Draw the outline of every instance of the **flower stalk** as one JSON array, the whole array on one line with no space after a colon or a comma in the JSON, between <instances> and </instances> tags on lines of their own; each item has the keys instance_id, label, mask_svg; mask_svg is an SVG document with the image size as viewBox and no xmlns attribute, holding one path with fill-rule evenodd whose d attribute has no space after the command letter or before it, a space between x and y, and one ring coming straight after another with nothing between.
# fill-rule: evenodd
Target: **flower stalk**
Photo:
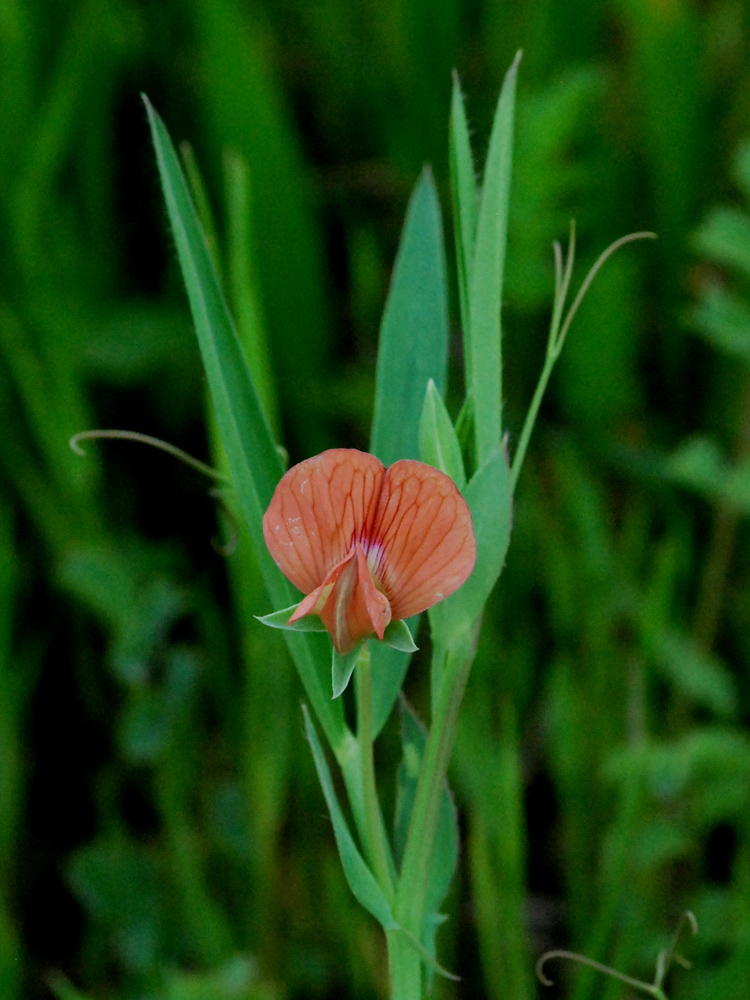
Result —
<instances>
[{"instance_id":1,"label":"flower stalk","mask_svg":"<svg viewBox=\"0 0 750 1000\"><path fill-rule=\"evenodd\" d=\"M373 745L372 704L372 687L369 643L363 643L359 655L356 668L357 718L357 735L360 749L362 790L364 802L364 811L366 850L376 878L389 903L393 901L395 872L391 853L387 840L378 798L375 775Z\"/></svg>"}]
</instances>

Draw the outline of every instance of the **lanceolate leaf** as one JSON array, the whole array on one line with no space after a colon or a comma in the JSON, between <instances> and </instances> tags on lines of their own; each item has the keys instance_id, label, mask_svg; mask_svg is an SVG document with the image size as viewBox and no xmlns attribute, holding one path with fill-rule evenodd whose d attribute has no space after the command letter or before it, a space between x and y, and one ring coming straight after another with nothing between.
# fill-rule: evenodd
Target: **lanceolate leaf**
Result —
<instances>
[{"instance_id":1,"label":"lanceolate leaf","mask_svg":"<svg viewBox=\"0 0 750 1000\"><path fill-rule=\"evenodd\" d=\"M467 355L467 364L470 370L469 389L473 397L477 448L477 463L480 467L499 445L501 433L501 332L500 315L507 234L509 191L511 177L516 78L520 52L506 75L496 111L484 173L473 262L470 278L470 332Z\"/></svg>"},{"instance_id":2,"label":"lanceolate leaf","mask_svg":"<svg viewBox=\"0 0 750 1000\"><path fill-rule=\"evenodd\" d=\"M326 801L331 819L341 862L350 888L355 897L379 922L386 930L397 928L390 906L370 869L362 857L354 842L339 804L326 760L307 709L303 706L306 735L312 751L316 769Z\"/></svg>"},{"instance_id":3,"label":"lanceolate leaf","mask_svg":"<svg viewBox=\"0 0 750 1000\"><path fill-rule=\"evenodd\" d=\"M418 427L427 381L432 378L441 394L445 391L448 343L448 313L446 268L440 207L431 173L426 169L419 180L410 201L381 325L376 375L375 399L370 449L387 467L402 458L418 459Z\"/></svg>"},{"instance_id":4,"label":"lanceolate leaf","mask_svg":"<svg viewBox=\"0 0 750 1000\"><path fill-rule=\"evenodd\" d=\"M429 610L432 633L445 645L469 630L477 619L502 569L510 538L512 511L512 490L509 467L505 454L498 450L493 453L468 484L464 494L472 515L477 547L477 560L472 574L463 586L447 599Z\"/></svg>"},{"instance_id":5,"label":"lanceolate leaf","mask_svg":"<svg viewBox=\"0 0 750 1000\"><path fill-rule=\"evenodd\" d=\"M450 163L451 185L461 319L464 340L465 356L469 354L468 343L470 332L469 291L476 233L478 208L478 193L465 110L458 75L454 72L450 127ZM471 371L467 366L467 376L471 379ZM471 383L467 387L467 394L471 393Z\"/></svg>"},{"instance_id":6,"label":"lanceolate leaf","mask_svg":"<svg viewBox=\"0 0 750 1000\"><path fill-rule=\"evenodd\" d=\"M246 362L221 290L215 270L171 140L161 119L144 96L164 195L205 369L218 426L241 507L247 523L264 582L273 604L284 608L292 603L294 593L271 559L263 539L262 517L282 472L280 458L257 398ZM341 705L330 700L330 656L323 639L285 631L286 640L310 699L334 749L340 749L344 744L346 733Z\"/></svg>"},{"instance_id":7,"label":"lanceolate leaf","mask_svg":"<svg viewBox=\"0 0 750 1000\"><path fill-rule=\"evenodd\" d=\"M442 399L435 386L434 382L430 380L426 391L419 430L420 456L422 461L449 475L462 493L466 485L466 479L460 445L454 428Z\"/></svg>"},{"instance_id":8,"label":"lanceolate leaf","mask_svg":"<svg viewBox=\"0 0 750 1000\"><path fill-rule=\"evenodd\" d=\"M410 201L381 326L377 366L374 411L370 450L387 466L402 458L419 459L419 423L427 382L432 378L441 394L445 391L449 331L446 267L441 212L432 174L426 169L419 180ZM374 735L378 733L389 716L408 667L409 654L378 643L372 643L373 719ZM416 633L416 620L411 629Z\"/></svg>"}]
</instances>

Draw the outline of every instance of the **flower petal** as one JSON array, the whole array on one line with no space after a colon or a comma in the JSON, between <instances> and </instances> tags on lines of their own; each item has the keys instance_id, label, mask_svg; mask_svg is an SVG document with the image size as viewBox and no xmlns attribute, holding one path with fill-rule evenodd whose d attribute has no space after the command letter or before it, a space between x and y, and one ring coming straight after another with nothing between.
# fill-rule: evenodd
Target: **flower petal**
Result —
<instances>
[{"instance_id":1,"label":"flower petal","mask_svg":"<svg viewBox=\"0 0 750 1000\"><path fill-rule=\"evenodd\" d=\"M330 635L337 652L347 654L363 640L375 634L382 640L385 629L391 620L390 606L386 596L375 588L362 547L360 543L332 569L321 585L309 594L298 606L287 623L291 625L306 615L318 614Z\"/></svg>"},{"instance_id":2,"label":"flower petal","mask_svg":"<svg viewBox=\"0 0 750 1000\"><path fill-rule=\"evenodd\" d=\"M389 600L393 619L403 619L423 611L454 592L471 575L476 559L476 549L471 516L468 506L451 479L442 472L417 461L401 460L386 471L368 550L368 563Z\"/></svg>"},{"instance_id":3,"label":"flower petal","mask_svg":"<svg viewBox=\"0 0 750 1000\"><path fill-rule=\"evenodd\" d=\"M274 560L286 577L303 593L308 594L320 586L334 567L352 551L354 543L368 535L385 470L378 458L354 449L330 449L291 468L280 480L263 521L265 541Z\"/></svg>"}]
</instances>

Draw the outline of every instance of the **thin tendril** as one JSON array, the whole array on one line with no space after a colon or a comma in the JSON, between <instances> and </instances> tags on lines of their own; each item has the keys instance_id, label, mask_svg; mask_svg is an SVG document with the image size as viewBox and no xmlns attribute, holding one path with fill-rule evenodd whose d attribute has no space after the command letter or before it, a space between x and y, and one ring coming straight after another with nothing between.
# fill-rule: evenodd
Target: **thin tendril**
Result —
<instances>
[{"instance_id":1,"label":"thin tendril","mask_svg":"<svg viewBox=\"0 0 750 1000\"><path fill-rule=\"evenodd\" d=\"M659 996L658 988L653 985L626 975L612 968L580 954L564 950L552 950L540 956L536 966L536 974L541 983L546 986L554 986L554 981L550 979L544 974L543 967L547 961L553 958L562 958L571 960L590 967L605 974L615 978L634 988L642 990L654 996Z\"/></svg>"},{"instance_id":2,"label":"thin tendril","mask_svg":"<svg viewBox=\"0 0 750 1000\"><path fill-rule=\"evenodd\" d=\"M657 239L657 235L653 232L642 231L628 234L615 241L603 251L592 266L582 284L570 308L560 331L557 342L561 348L569 328L576 313L591 284L599 271L608 258L624 245L630 242L641 239Z\"/></svg>"},{"instance_id":3,"label":"thin tendril","mask_svg":"<svg viewBox=\"0 0 750 1000\"><path fill-rule=\"evenodd\" d=\"M578 953L562 950L549 951L540 956L536 966L536 974L541 983L547 987L555 984L544 974L544 966L549 959L556 958L564 958L592 968L604 974L612 977L634 988L650 994L657 1000L667 1000L662 987L671 966L675 962L685 968L690 968L692 964L676 951L682 931L687 922L695 936L698 932L698 923L692 911L685 911L681 916L669 948L658 952L654 982L648 983L626 975L612 968Z\"/></svg>"},{"instance_id":4,"label":"thin tendril","mask_svg":"<svg viewBox=\"0 0 750 1000\"><path fill-rule=\"evenodd\" d=\"M232 480L226 475L190 455L181 449L161 439L134 431L98 429L80 432L72 436L69 441L70 448L78 455L85 456L85 452L78 443L83 440L106 439L129 440L149 445L170 454L194 469L218 481L228 483Z\"/></svg>"},{"instance_id":5,"label":"thin tendril","mask_svg":"<svg viewBox=\"0 0 750 1000\"><path fill-rule=\"evenodd\" d=\"M553 240L553 249L555 273L555 294L557 299L562 282L563 270L563 261L561 244L557 240Z\"/></svg>"},{"instance_id":6,"label":"thin tendril","mask_svg":"<svg viewBox=\"0 0 750 1000\"><path fill-rule=\"evenodd\" d=\"M686 923L690 926L694 937L698 932L698 925L697 920L693 912L688 910L682 913L669 948L659 954L655 983L657 987L661 986L673 962L676 962L685 968L690 968L692 964L676 951L682 931Z\"/></svg>"}]
</instances>

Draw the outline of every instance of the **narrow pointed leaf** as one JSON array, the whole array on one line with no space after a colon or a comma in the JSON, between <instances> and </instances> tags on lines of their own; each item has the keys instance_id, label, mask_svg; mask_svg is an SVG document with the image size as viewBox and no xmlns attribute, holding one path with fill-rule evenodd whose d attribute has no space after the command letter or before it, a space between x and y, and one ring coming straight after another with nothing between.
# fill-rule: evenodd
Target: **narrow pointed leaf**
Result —
<instances>
[{"instance_id":1,"label":"narrow pointed leaf","mask_svg":"<svg viewBox=\"0 0 750 1000\"><path fill-rule=\"evenodd\" d=\"M447 646L470 629L479 616L502 569L509 544L512 519L512 486L507 458L503 452L495 451L467 485L464 495L471 511L477 547L477 560L473 572L464 585L450 597L430 609L429 614L433 635Z\"/></svg>"},{"instance_id":2,"label":"narrow pointed leaf","mask_svg":"<svg viewBox=\"0 0 750 1000\"><path fill-rule=\"evenodd\" d=\"M428 379L432 378L441 393L446 389L449 329L446 267L442 221L438 197L431 173L426 169L419 180L410 200L381 326L376 374L375 400L370 450L387 466L402 458L418 459L419 455L419 421ZM408 667L409 654L380 643L372 643L373 710L374 735L378 734L391 712Z\"/></svg>"},{"instance_id":3,"label":"narrow pointed leaf","mask_svg":"<svg viewBox=\"0 0 750 1000\"><path fill-rule=\"evenodd\" d=\"M343 869L352 893L362 906L370 912L386 930L397 928L390 906L371 871L356 846L340 807L333 784L328 766L306 706L303 705L304 720L306 735L311 748L316 769L328 808Z\"/></svg>"},{"instance_id":4,"label":"narrow pointed leaf","mask_svg":"<svg viewBox=\"0 0 750 1000\"><path fill-rule=\"evenodd\" d=\"M263 540L262 517L282 472L280 458L256 395L251 377L218 280L173 144L161 119L144 96L165 200L207 377L217 423L243 514L246 520L264 582L273 603L282 607L289 605L294 597L292 589L273 562ZM345 741L346 729L340 704L332 702L328 696L329 657L323 640L287 631L285 638L309 697L332 746L340 750Z\"/></svg>"},{"instance_id":5,"label":"narrow pointed leaf","mask_svg":"<svg viewBox=\"0 0 750 1000\"><path fill-rule=\"evenodd\" d=\"M473 261L479 200L466 116L458 75L454 71L450 126L450 173L461 320L464 342L464 355L469 356L470 320L469 298L470 278ZM467 367L468 378L467 394L471 392L471 370Z\"/></svg>"},{"instance_id":6,"label":"narrow pointed leaf","mask_svg":"<svg viewBox=\"0 0 750 1000\"><path fill-rule=\"evenodd\" d=\"M443 401L435 386L434 382L430 379L425 396L419 430L420 454L421 460L445 473L453 479L459 490L463 492L466 485L466 479L460 445L454 428Z\"/></svg>"},{"instance_id":7,"label":"narrow pointed leaf","mask_svg":"<svg viewBox=\"0 0 750 1000\"><path fill-rule=\"evenodd\" d=\"M326 632L326 628L319 616L315 615L308 615L290 624L288 620L297 609L298 603L287 608L262 616L254 615L256 619L263 624L276 629L303 632Z\"/></svg>"},{"instance_id":8,"label":"narrow pointed leaf","mask_svg":"<svg viewBox=\"0 0 750 1000\"><path fill-rule=\"evenodd\" d=\"M480 467L500 444L502 387L501 374L501 328L500 315L507 236L509 194L511 177L516 78L520 52L505 77L495 116L484 173L470 286L470 333L467 363L470 370L469 384L474 404L477 463Z\"/></svg>"},{"instance_id":9,"label":"narrow pointed leaf","mask_svg":"<svg viewBox=\"0 0 750 1000\"><path fill-rule=\"evenodd\" d=\"M334 647L332 654L332 685L333 693L332 698L337 699L346 690L357 662L360 650L360 645L347 654L340 654Z\"/></svg>"},{"instance_id":10,"label":"narrow pointed leaf","mask_svg":"<svg viewBox=\"0 0 750 1000\"><path fill-rule=\"evenodd\" d=\"M449 329L446 269L441 213L434 182L430 172L425 169L414 190L409 205L380 329L373 422L369 449L387 466L402 458L418 459L418 427L427 382L431 377L441 393L445 391Z\"/></svg>"}]
</instances>

